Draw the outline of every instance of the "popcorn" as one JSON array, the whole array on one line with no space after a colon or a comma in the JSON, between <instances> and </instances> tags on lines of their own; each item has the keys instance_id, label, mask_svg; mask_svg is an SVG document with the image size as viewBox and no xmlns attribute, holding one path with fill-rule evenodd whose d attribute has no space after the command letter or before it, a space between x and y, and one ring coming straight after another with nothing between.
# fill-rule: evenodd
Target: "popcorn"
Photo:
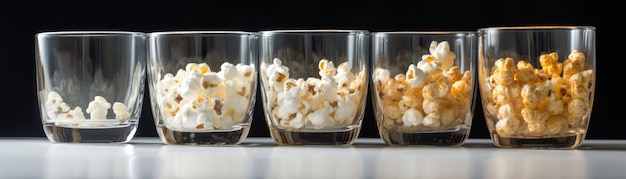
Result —
<instances>
[{"instance_id":1,"label":"popcorn","mask_svg":"<svg viewBox=\"0 0 626 179\"><path fill-rule=\"evenodd\" d=\"M202 78L200 82L196 81L193 82L196 82L195 87L201 86L202 89L196 89L197 91L199 94L206 93L210 94L215 93L219 90L221 86L223 81L219 74L218 74L214 72L210 72L202 76ZM185 90L185 89L182 84L180 90ZM195 74L197 74L192 72L191 75ZM205 90L203 91L198 91L199 90Z\"/></svg>"},{"instance_id":2,"label":"popcorn","mask_svg":"<svg viewBox=\"0 0 626 179\"><path fill-rule=\"evenodd\" d=\"M78 107L73 108L75 109L70 110L66 113L63 114L61 118L65 119L74 120L85 120L85 117L83 111L82 113L82 108Z\"/></svg>"},{"instance_id":3,"label":"popcorn","mask_svg":"<svg viewBox=\"0 0 626 179\"><path fill-rule=\"evenodd\" d=\"M282 91L283 82L289 79L289 71L288 67L282 66L282 62L280 59L276 58L273 60L273 64L269 65L266 70L268 83L271 87L270 90L272 90L276 92L278 92Z\"/></svg>"},{"instance_id":4,"label":"popcorn","mask_svg":"<svg viewBox=\"0 0 626 179\"><path fill-rule=\"evenodd\" d=\"M414 64L410 64L409 68L406 73L406 82L415 88L422 87L427 79L430 77L424 73L421 69L417 68Z\"/></svg>"},{"instance_id":5,"label":"popcorn","mask_svg":"<svg viewBox=\"0 0 626 179\"><path fill-rule=\"evenodd\" d=\"M511 136L515 134L518 130L520 126L520 120L514 117L510 117L512 118L505 118L498 120L498 121L495 126L497 133L504 136Z\"/></svg>"},{"instance_id":6,"label":"popcorn","mask_svg":"<svg viewBox=\"0 0 626 179\"><path fill-rule=\"evenodd\" d=\"M421 125L423 120L424 120L423 114L419 111L415 109L407 109L409 110L405 111L402 117L402 125L405 127L412 127Z\"/></svg>"},{"instance_id":7,"label":"popcorn","mask_svg":"<svg viewBox=\"0 0 626 179\"><path fill-rule=\"evenodd\" d=\"M457 56L452 52L451 53L449 45L447 41L443 41L439 43L435 41L432 41L429 49L430 53L434 56L437 61L437 62L441 64L441 69L443 70L447 70L451 67L453 66L455 57Z\"/></svg>"},{"instance_id":8,"label":"popcorn","mask_svg":"<svg viewBox=\"0 0 626 179\"><path fill-rule=\"evenodd\" d=\"M53 92L48 93L46 100L47 112L49 118L53 119L57 117L57 116L70 110L70 108L65 102L64 103L62 98L57 92L51 91Z\"/></svg>"},{"instance_id":9,"label":"popcorn","mask_svg":"<svg viewBox=\"0 0 626 179\"><path fill-rule=\"evenodd\" d=\"M69 105L65 103L62 97L56 91L52 91L48 93L46 103L45 103L49 120L53 122L57 125L62 125L67 122L71 123L72 126L79 126L83 121L88 120L107 120L108 110L112 107L113 112L116 116L115 117L120 123L124 123L131 119L131 114L127 110L126 105L120 102L114 102L113 107L103 96L95 96L93 101L89 102L87 109L86 108L85 112L90 114L90 118L86 118L81 107L77 105L74 109L70 109Z\"/></svg>"},{"instance_id":10,"label":"popcorn","mask_svg":"<svg viewBox=\"0 0 626 179\"><path fill-rule=\"evenodd\" d=\"M470 71L461 71L460 66L454 66L454 60L457 56L450 49L448 42L444 41L440 42L432 41L429 49L431 54L422 55L422 60L416 64L409 64L406 73L397 74L394 78L390 78L389 71L385 69L379 68L374 69L373 77L377 94L379 104L382 109L383 117L382 125L387 128L402 127L417 130L426 128L431 130L455 127L464 123L470 109L471 96L473 91ZM508 90L502 89L503 94Z\"/></svg>"},{"instance_id":11,"label":"popcorn","mask_svg":"<svg viewBox=\"0 0 626 179\"><path fill-rule=\"evenodd\" d=\"M90 115L90 119L95 120L103 119L107 119L107 117L108 109L111 108L111 104L106 101L106 99L101 96L95 96L93 101L90 102L88 107L85 112L89 113Z\"/></svg>"},{"instance_id":12,"label":"popcorn","mask_svg":"<svg viewBox=\"0 0 626 179\"><path fill-rule=\"evenodd\" d=\"M130 114L127 110L127 108L124 104L119 102L115 102L112 108L114 113L116 117L114 118L116 119L122 123L123 123L129 120L130 116Z\"/></svg>"},{"instance_id":13,"label":"popcorn","mask_svg":"<svg viewBox=\"0 0 626 179\"><path fill-rule=\"evenodd\" d=\"M225 61L220 67L220 71L212 71L210 66L205 63L188 63L184 69L179 69L175 75L169 74L165 74L161 80L157 84L160 93L157 94L157 103L164 118L165 125L172 130L185 131L216 129L232 129L233 124L240 123L247 114L251 100L252 88L255 78L256 73L253 67L248 65L240 64L235 65ZM275 98L272 100L277 102Z\"/></svg>"},{"instance_id":14,"label":"popcorn","mask_svg":"<svg viewBox=\"0 0 626 179\"><path fill-rule=\"evenodd\" d=\"M283 127L291 129L299 129L308 128L319 129L327 127L334 127L351 124L358 115L358 108L363 101L366 88L365 71L356 75L352 72L353 68L349 62L344 62L335 67L334 62L326 59L321 59L318 64L319 77L313 77L293 79L289 78L289 68L282 65L281 59L275 58L271 65L261 64L261 75L263 80L267 82L264 89L267 104L266 105L273 121ZM382 76L385 72L381 71Z\"/></svg>"},{"instance_id":15,"label":"popcorn","mask_svg":"<svg viewBox=\"0 0 626 179\"><path fill-rule=\"evenodd\" d=\"M590 69L585 69L585 55L575 49L561 64L558 60L558 54L554 52L541 55L539 59L541 68L537 69L522 59L515 64L513 58L503 58L496 60L490 76L485 78L489 81L487 92L490 96L485 97L490 101L486 109L486 116L495 116L498 120L495 126L497 133L502 136L523 135L533 136L552 135L560 135L572 129L578 128L582 119L589 116L590 108L590 97L594 72Z\"/></svg>"},{"instance_id":16,"label":"popcorn","mask_svg":"<svg viewBox=\"0 0 626 179\"><path fill-rule=\"evenodd\" d=\"M255 75L254 74L255 72L254 67L253 67L249 65L237 64L236 67L237 71L239 74L239 79L240 79L242 83L248 83L254 80Z\"/></svg>"},{"instance_id":17,"label":"popcorn","mask_svg":"<svg viewBox=\"0 0 626 179\"><path fill-rule=\"evenodd\" d=\"M328 107L323 107L308 114L307 117L307 121L309 121L312 125L314 129L320 129L325 127L331 117L328 112Z\"/></svg>"},{"instance_id":18,"label":"popcorn","mask_svg":"<svg viewBox=\"0 0 626 179\"><path fill-rule=\"evenodd\" d=\"M540 63L545 73L549 76L557 76L561 74L563 68L562 64L558 62L558 54L555 52L553 52L549 54L544 54L540 56Z\"/></svg>"}]
</instances>

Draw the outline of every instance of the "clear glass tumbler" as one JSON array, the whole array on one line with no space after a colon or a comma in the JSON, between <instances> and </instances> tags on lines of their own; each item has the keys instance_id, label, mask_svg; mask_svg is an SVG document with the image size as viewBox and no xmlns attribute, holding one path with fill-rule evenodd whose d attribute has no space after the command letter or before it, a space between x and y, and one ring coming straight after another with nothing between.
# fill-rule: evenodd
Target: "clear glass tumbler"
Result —
<instances>
[{"instance_id":1,"label":"clear glass tumbler","mask_svg":"<svg viewBox=\"0 0 626 179\"><path fill-rule=\"evenodd\" d=\"M213 145L229 145L240 144L248 135L252 119L257 85L258 37L255 32L227 31L167 31L149 33L148 81L153 114L158 135L165 144Z\"/></svg>"},{"instance_id":2,"label":"clear glass tumbler","mask_svg":"<svg viewBox=\"0 0 626 179\"><path fill-rule=\"evenodd\" d=\"M443 146L462 145L469 136L474 110L476 92L475 88L477 40L477 33L473 31L436 31L428 32L407 31L403 32L372 32L372 68L371 72L372 84L372 97L374 112L380 136L387 145L420 145Z\"/></svg>"},{"instance_id":3,"label":"clear glass tumbler","mask_svg":"<svg viewBox=\"0 0 626 179\"><path fill-rule=\"evenodd\" d=\"M585 26L526 26L524 27L491 27L479 29L479 83L485 119L492 139L496 146L508 148L554 148L571 149L580 146L586 134L592 108L595 86L596 62L595 27Z\"/></svg>"},{"instance_id":4,"label":"clear glass tumbler","mask_svg":"<svg viewBox=\"0 0 626 179\"><path fill-rule=\"evenodd\" d=\"M135 134L141 113L144 92L146 60L145 34L138 32L104 31L61 31L57 32L44 32L36 34L36 66L38 95L44 132L49 140L53 142L70 143L121 143L130 141Z\"/></svg>"},{"instance_id":5,"label":"clear glass tumbler","mask_svg":"<svg viewBox=\"0 0 626 179\"><path fill-rule=\"evenodd\" d=\"M361 128L366 99L367 88L368 44L368 31L360 30L277 30L260 32L260 50L261 61L260 72L264 112L271 136L280 145L351 145L358 136Z\"/></svg>"}]
</instances>

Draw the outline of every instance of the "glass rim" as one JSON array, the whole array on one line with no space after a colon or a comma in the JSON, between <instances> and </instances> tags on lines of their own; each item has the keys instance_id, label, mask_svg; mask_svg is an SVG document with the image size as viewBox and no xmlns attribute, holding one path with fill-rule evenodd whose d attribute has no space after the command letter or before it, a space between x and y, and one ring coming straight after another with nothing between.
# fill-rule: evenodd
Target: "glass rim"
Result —
<instances>
[{"instance_id":1,"label":"glass rim","mask_svg":"<svg viewBox=\"0 0 626 179\"><path fill-rule=\"evenodd\" d=\"M365 33L369 33L369 31L368 30L348 29L284 29L280 30L267 30L259 31L259 34L263 35L284 34L350 34Z\"/></svg>"},{"instance_id":2,"label":"glass rim","mask_svg":"<svg viewBox=\"0 0 626 179\"><path fill-rule=\"evenodd\" d=\"M220 30L198 30L188 31L185 30L181 31L163 31L149 32L148 35L151 36L159 36L178 35L255 35L256 33L257 32L240 31Z\"/></svg>"},{"instance_id":3,"label":"glass rim","mask_svg":"<svg viewBox=\"0 0 626 179\"><path fill-rule=\"evenodd\" d=\"M536 30L577 30L575 29L584 30L595 30L595 26L577 26L557 25L547 25L545 26L497 26L480 28L476 31L482 32L483 31L517 31Z\"/></svg>"},{"instance_id":4,"label":"glass rim","mask_svg":"<svg viewBox=\"0 0 626 179\"><path fill-rule=\"evenodd\" d=\"M40 32L35 35L38 37L70 37L91 36L106 36L125 35L131 35L144 36L147 34L143 32L129 31L48 31L46 32Z\"/></svg>"},{"instance_id":5,"label":"glass rim","mask_svg":"<svg viewBox=\"0 0 626 179\"><path fill-rule=\"evenodd\" d=\"M371 34L372 36L391 35L475 35L478 33L475 31L382 31L378 32L372 32Z\"/></svg>"}]
</instances>

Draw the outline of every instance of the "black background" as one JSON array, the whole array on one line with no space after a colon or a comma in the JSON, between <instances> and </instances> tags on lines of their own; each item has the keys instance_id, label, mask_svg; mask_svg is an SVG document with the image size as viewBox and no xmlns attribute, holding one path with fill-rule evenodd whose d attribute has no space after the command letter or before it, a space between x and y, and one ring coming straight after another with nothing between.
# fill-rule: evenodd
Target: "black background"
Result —
<instances>
[{"instance_id":1,"label":"black background","mask_svg":"<svg viewBox=\"0 0 626 179\"><path fill-rule=\"evenodd\" d=\"M625 34L621 34L619 29L623 20L624 10L614 1L605 2L591 1L512 0L508 1L481 0L463 1L422 0L402 1L274 1L268 0L246 1L109 1L56 1L2 0L0 4L0 40L1 78L0 137L31 137L44 136L36 97L34 39L36 33L46 31L77 30L122 30L147 32L173 30L230 30L255 31L281 29L361 29L371 31L401 31L464 30L474 31L479 28L493 26L560 25L587 25L597 27L597 79L594 104L587 138L604 139L626 139L626 120L621 115L624 110L625 95L622 89L624 74L619 72L620 68L625 68L621 49ZM136 136L157 137L146 89L142 114ZM262 110L260 95L258 95L250 137L269 136ZM483 116L481 103L477 102L470 138L489 138ZM368 102L360 138L379 138L371 106Z\"/></svg>"}]
</instances>

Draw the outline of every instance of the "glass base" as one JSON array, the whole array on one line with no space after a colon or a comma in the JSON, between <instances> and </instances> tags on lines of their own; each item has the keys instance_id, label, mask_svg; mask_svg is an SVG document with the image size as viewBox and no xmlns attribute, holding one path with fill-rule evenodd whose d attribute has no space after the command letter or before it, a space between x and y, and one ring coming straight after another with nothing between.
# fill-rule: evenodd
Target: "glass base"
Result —
<instances>
[{"instance_id":1,"label":"glass base","mask_svg":"<svg viewBox=\"0 0 626 179\"><path fill-rule=\"evenodd\" d=\"M432 131L416 130L403 130L400 128L389 130L382 130L380 135L384 142L389 145L413 145L436 146L455 146L462 145L466 140L469 136L470 128L469 126L458 127L452 128L448 130L436 130Z\"/></svg>"},{"instance_id":2,"label":"glass base","mask_svg":"<svg viewBox=\"0 0 626 179\"><path fill-rule=\"evenodd\" d=\"M585 137L585 132L580 132L570 133L565 135L533 138L527 137L503 137L499 135L496 131L491 131L491 136L494 143L497 147L508 148L518 148L541 149L573 149L579 147Z\"/></svg>"},{"instance_id":3,"label":"glass base","mask_svg":"<svg viewBox=\"0 0 626 179\"><path fill-rule=\"evenodd\" d=\"M212 130L190 131L178 131L172 130L162 125L157 126L157 130L160 137L165 144L188 145L233 145L240 144L247 136L249 132L250 128L250 124L242 124L238 125L234 125L232 129L226 130Z\"/></svg>"},{"instance_id":4,"label":"glass base","mask_svg":"<svg viewBox=\"0 0 626 179\"><path fill-rule=\"evenodd\" d=\"M130 121L121 125L117 120L109 120L89 121L87 120L78 125L67 124L51 122L43 122L44 133L51 142L66 143L124 143L130 141L134 136L138 126L138 121Z\"/></svg>"},{"instance_id":5,"label":"glass base","mask_svg":"<svg viewBox=\"0 0 626 179\"><path fill-rule=\"evenodd\" d=\"M271 136L275 141L279 145L349 145L353 144L357 137L360 131L360 126L344 126L346 127L327 129L303 129L297 130L280 128L270 127L270 132Z\"/></svg>"}]
</instances>

